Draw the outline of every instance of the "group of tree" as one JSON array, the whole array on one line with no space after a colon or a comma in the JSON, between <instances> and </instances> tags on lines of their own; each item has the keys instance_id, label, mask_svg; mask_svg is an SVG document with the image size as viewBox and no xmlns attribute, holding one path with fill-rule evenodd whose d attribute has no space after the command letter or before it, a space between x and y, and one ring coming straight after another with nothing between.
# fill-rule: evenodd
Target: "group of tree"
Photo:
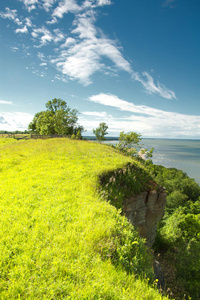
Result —
<instances>
[{"instance_id":1,"label":"group of tree","mask_svg":"<svg viewBox=\"0 0 200 300\"><path fill-rule=\"evenodd\" d=\"M20 131L21 130L10 131L4 130L0 130L0 134L27 134L30 132L28 130Z\"/></svg>"},{"instance_id":2,"label":"group of tree","mask_svg":"<svg viewBox=\"0 0 200 300\"><path fill-rule=\"evenodd\" d=\"M130 132L126 133L122 131L119 136L119 142L116 146L119 150L128 155L134 157L140 158L142 157L146 159L150 158L153 156L153 152L154 148L151 148L148 152L148 150L144 148L143 149L141 144L139 143L142 141L141 134L139 134L135 132ZM93 134L95 134L96 138L99 142L101 142L106 140L105 135L109 134L107 133L108 125L104 122L103 122L99 124L99 126L95 129L93 129Z\"/></svg>"},{"instance_id":3,"label":"group of tree","mask_svg":"<svg viewBox=\"0 0 200 300\"><path fill-rule=\"evenodd\" d=\"M68 106L66 102L60 99L54 98L45 104L47 110L36 113L32 121L28 127L31 133L34 133L42 135L65 135L69 136L73 138L81 138L84 130L83 126L81 126L77 123L78 121L78 109L72 109Z\"/></svg>"},{"instance_id":4,"label":"group of tree","mask_svg":"<svg viewBox=\"0 0 200 300\"><path fill-rule=\"evenodd\" d=\"M84 130L83 126L78 124L78 110L70 108L65 101L59 98L54 98L45 104L47 110L36 113L32 121L28 126L28 130L32 133L43 135L64 135L69 136L74 139L82 139L82 133ZM119 136L119 143L117 146L118 149L129 155L139 157L138 152L145 154L147 158L152 157L153 147L149 152L147 149L143 149L140 144L141 140L141 135L134 132L125 133L122 131ZM108 126L105 122L101 122L97 128L92 130L94 135L95 133L96 139L100 142L105 141L105 137L107 134Z\"/></svg>"},{"instance_id":5,"label":"group of tree","mask_svg":"<svg viewBox=\"0 0 200 300\"><path fill-rule=\"evenodd\" d=\"M184 172L175 168L169 168L151 163L147 163L147 169L154 177L156 182L165 188L167 193L167 198L165 210L165 214L158 227L156 241L154 245L154 249L157 253L161 253L169 265L174 265L176 276L176 282L173 286L179 286L180 295L176 295L179 297L183 297L187 293L186 299L190 299L189 296L193 299L200 299L200 186Z\"/></svg>"}]
</instances>

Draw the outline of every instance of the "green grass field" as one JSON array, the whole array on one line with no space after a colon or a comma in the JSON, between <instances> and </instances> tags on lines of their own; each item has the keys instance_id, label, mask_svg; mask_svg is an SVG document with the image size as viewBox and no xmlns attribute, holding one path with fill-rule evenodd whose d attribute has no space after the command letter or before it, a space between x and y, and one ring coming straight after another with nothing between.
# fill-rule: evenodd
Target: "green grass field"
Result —
<instances>
[{"instance_id":1,"label":"green grass field","mask_svg":"<svg viewBox=\"0 0 200 300\"><path fill-rule=\"evenodd\" d=\"M46 299L50 300L67 299L163 299L159 293L147 284L148 279L144 280L144 273L151 277L151 261L143 242L125 218L112 206L97 193L100 174L122 167L132 160L108 146L90 142L65 139L31 140L18 140L0 138L0 180L1 184L0 195L0 299Z\"/></svg>"}]
</instances>

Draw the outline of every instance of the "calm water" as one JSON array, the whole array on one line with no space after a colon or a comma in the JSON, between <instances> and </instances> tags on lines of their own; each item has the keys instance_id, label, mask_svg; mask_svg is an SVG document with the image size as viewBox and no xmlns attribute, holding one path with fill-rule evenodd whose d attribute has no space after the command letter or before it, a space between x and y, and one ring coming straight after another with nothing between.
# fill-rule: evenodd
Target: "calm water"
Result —
<instances>
[{"instance_id":1,"label":"calm water","mask_svg":"<svg viewBox=\"0 0 200 300\"><path fill-rule=\"evenodd\" d=\"M142 143L144 147L150 150L154 146L153 163L158 164L168 167L174 167L182 170L188 174L192 178L194 178L200 185L200 140L186 140L164 139L142 139ZM114 144L118 143L118 141L110 141L110 143Z\"/></svg>"}]
</instances>

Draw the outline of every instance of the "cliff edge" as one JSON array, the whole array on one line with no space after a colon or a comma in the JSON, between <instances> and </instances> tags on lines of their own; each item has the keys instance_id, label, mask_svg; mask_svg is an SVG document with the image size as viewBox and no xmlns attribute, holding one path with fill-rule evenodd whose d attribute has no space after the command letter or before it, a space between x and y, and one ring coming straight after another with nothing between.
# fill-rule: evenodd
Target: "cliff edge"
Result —
<instances>
[{"instance_id":1,"label":"cliff edge","mask_svg":"<svg viewBox=\"0 0 200 300\"><path fill-rule=\"evenodd\" d=\"M123 206L123 212L130 222L132 223L139 233L141 237L146 238L148 247L151 247L155 240L156 234L157 224L162 218L164 214L164 210L166 202L166 193L163 188L159 187L160 188L148 191L141 192L139 195L134 195L124 201Z\"/></svg>"},{"instance_id":2,"label":"cliff edge","mask_svg":"<svg viewBox=\"0 0 200 300\"><path fill-rule=\"evenodd\" d=\"M118 209L122 210L122 212L134 226L142 237L147 239L147 246L151 247L155 241L157 225L163 216L166 202L166 191L154 181L149 172L138 163L134 163L128 163L124 168L120 168L113 171L109 171L100 176L100 191L104 199L108 201Z\"/></svg>"}]
</instances>

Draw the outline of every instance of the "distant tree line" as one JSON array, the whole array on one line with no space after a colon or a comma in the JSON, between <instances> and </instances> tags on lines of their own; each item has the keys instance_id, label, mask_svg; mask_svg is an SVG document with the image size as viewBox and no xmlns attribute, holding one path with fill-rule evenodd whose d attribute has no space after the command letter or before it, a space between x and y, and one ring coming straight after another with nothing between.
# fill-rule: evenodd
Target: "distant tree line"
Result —
<instances>
[{"instance_id":1,"label":"distant tree line","mask_svg":"<svg viewBox=\"0 0 200 300\"><path fill-rule=\"evenodd\" d=\"M13 131L1 130L0 129L0 134L29 134L29 131L27 130L22 131L18 130Z\"/></svg>"}]
</instances>

